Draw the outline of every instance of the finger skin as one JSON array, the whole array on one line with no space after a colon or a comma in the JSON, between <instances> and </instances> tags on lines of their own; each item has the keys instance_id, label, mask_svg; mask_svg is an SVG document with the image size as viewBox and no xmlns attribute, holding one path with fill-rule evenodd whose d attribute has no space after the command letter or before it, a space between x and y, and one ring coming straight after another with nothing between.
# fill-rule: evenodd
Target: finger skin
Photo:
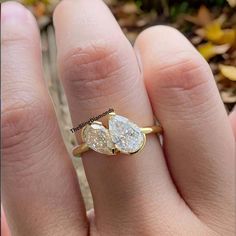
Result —
<instances>
[{"instance_id":1,"label":"finger skin","mask_svg":"<svg viewBox=\"0 0 236 236\"><path fill-rule=\"evenodd\" d=\"M231 124L231 125L234 135L236 141L236 106L232 112L231 112L229 116L229 120Z\"/></svg>"},{"instance_id":2,"label":"finger skin","mask_svg":"<svg viewBox=\"0 0 236 236\"><path fill-rule=\"evenodd\" d=\"M116 21L102 1L72 0L66 0L61 2L54 12L54 20L58 50L58 58L61 78L67 97L74 126L86 121L112 108L119 114L129 118L140 126L148 126L153 124L153 115L134 51L122 32ZM181 219L192 224L185 224L198 226L198 221L192 220L192 214L181 199L173 185L164 160L162 151L157 139L154 135L148 135L146 145L143 151L133 157L122 155L118 157L109 157L93 152L86 153L83 157L83 162L94 200L96 226L101 235L157 235L167 231L177 231L180 222L175 222L177 212L181 212ZM171 230L166 230L166 225L170 225Z\"/></svg>"},{"instance_id":3,"label":"finger skin","mask_svg":"<svg viewBox=\"0 0 236 236\"><path fill-rule=\"evenodd\" d=\"M4 236L10 236L10 233L8 225L6 219L5 214L1 205L1 235Z\"/></svg>"},{"instance_id":4,"label":"finger skin","mask_svg":"<svg viewBox=\"0 0 236 236\"><path fill-rule=\"evenodd\" d=\"M154 112L163 126L164 132L164 146L169 168L176 184L181 194L187 203L198 216L211 227L222 234L232 235L234 231L235 181L234 175L235 171L235 144L232 131L212 74L208 65L200 55L193 47L179 32L169 27L161 26L157 26L144 31L138 38L135 45L141 56L146 87L151 101Z\"/></svg>"},{"instance_id":5,"label":"finger skin","mask_svg":"<svg viewBox=\"0 0 236 236\"><path fill-rule=\"evenodd\" d=\"M12 235L78 235L78 231L83 235L87 235L87 226L84 207L82 202L76 175L62 140L51 101L43 80L39 33L34 19L30 12L17 3L9 2L1 5L2 42L2 100L2 135L3 133L1 170L2 176L2 200Z\"/></svg>"}]
</instances>

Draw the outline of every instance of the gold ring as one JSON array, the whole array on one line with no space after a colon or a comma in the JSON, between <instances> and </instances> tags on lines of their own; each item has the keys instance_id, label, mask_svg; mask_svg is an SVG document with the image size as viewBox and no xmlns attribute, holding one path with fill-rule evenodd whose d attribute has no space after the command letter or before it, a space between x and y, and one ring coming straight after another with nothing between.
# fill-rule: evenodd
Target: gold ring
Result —
<instances>
[{"instance_id":1,"label":"gold ring","mask_svg":"<svg viewBox=\"0 0 236 236\"><path fill-rule=\"evenodd\" d=\"M157 133L155 134L162 133L162 128L160 125L156 125L149 127L140 128L136 124L132 122L128 119L113 112L108 114L108 129L99 121L95 121L90 124L88 124L83 128L81 132L81 136L83 143L77 146L73 150L73 155L79 157L85 152L91 149L99 153L107 155L117 155L118 153L133 154L137 153L141 151L145 145L146 141L146 134Z\"/></svg>"}]
</instances>

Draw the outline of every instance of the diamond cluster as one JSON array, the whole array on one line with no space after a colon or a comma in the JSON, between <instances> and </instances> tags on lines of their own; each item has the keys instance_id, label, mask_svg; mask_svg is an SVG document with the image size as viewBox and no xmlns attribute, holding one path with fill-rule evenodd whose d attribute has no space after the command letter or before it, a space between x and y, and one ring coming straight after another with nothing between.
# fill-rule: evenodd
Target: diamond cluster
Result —
<instances>
[{"instance_id":1,"label":"diamond cluster","mask_svg":"<svg viewBox=\"0 0 236 236\"><path fill-rule=\"evenodd\" d=\"M90 125L87 125L84 129L82 134L83 140L90 148L100 153L110 155L114 154L118 151L129 154L134 153L140 150L143 146L145 142L145 136L137 125L130 121L126 118L118 115L111 115L109 121L109 129L105 128L100 122L95 122Z\"/></svg>"}]
</instances>

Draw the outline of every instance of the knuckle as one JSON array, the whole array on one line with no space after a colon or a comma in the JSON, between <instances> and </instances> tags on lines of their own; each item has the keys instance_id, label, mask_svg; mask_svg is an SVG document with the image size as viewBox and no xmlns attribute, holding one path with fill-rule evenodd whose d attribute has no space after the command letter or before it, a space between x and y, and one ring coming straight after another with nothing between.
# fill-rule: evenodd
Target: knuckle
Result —
<instances>
[{"instance_id":1,"label":"knuckle","mask_svg":"<svg viewBox=\"0 0 236 236\"><path fill-rule=\"evenodd\" d=\"M170 47L165 46L167 50L158 49L158 60L151 60L147 66L148 68L145 72L148 80L152 80L154 75L156 79L155 82L161 87L167 87L176 89L188 90L192 90L202 85L203 84L207 84L212 74L209 66L202 56L198 53L184 37L179 31L174 28L167 26L155 26L147 29L142 32L137 38L136 43L142 45L147 45L147 42L150 42L150 45L153 45L153 38L157 37L157 35L163 35L163 40L167 40L168 45L173 42L168 39L172 38L176 38L178 42L184 45L174 47L170 45ZM163 41L160 43L164 43Z\"/></svg>"},{"instance_id":2,"label":"knuckle","mask_svg":"<svg viewBox=\"0 0 236 236\"><path fill-rule=\"evenodd\" d=\"M21 145L27 142L33 142L34 136L37 140L40 135L47 126L46 121L50 115L49 107L42 100L34 98L30 101L22 99L20 101L16 101L6 104L2 112L2 125L4 137L3 144L3 149L4 153L9 154L17 150L21 151Z\"/></svg>"},{"instance_id":3,"label":"knuckle","mask_svg":"<svg viewBox=\"0 0 236 236\"><path fill-rule=\"evenodd\" d=\"M2 111L2 132L4 136L2 143L2 152L3 156L2 161L2 165L9 175L14 176L21 176L18 180L22 179L22 181L29 179L28 177L37 172L44 171L46 166L51 162L48 157L53 153L48 149L49 155L43 155L39 158L39 154L44 150L46 150L53 140L55 136L56 125L53 126L52 120L51 108L40 100L35 98L33 102L23 101L13 103L15 104L10 104Z\"/></svg>"},{"instance_id":4,"label":"knuckle","mask_svg":"<svg viewBox=\"0 0 236 236\"><path fill-rule=\"evenodd\" d=\"M219 100L213 76L209 66L205 60L196 52L192 50L181 50L172 57L168 55L162 55L158 63L151 65L150 71L152 71L147 77L147 87L155 94L162 98L162 103L168 104L168 108L172 111L174 115L180 112L183 114L182 119L189 120L195 119L196 120L202 119L203 116L211 119L216 110L215 101ZM194 110L194 118L191 112L189 113L190 108ZM154 76L155 80L152 79Z\"/></svg>"},{"instance_id":5,"label":"knuckle","mask_svg":"<svg viewBox=\"0 0 236 236\"><path fill-rule=\"evenodd\" d=\"M166 55L161 58L160 57L161 65L157 66L158 73L159 83L161 87L179 89L186 91L194 90L209 83L209 77L212 77L211 71L208 65L202 57L198 53L191 51L182 51L177 53L173 59Z\"/></svg>"},{"instance_id":6,"label":"knuckle","mask_svg":"<svg viewBox=\"0 0 236 236\"><path fill-rule=\"evenodd\" d=\"M109 42L101 40L90 44L82 48L78 48L74 49L67 54L62 60L60 64L61 66L61 73L63 82L68 86L70 86L70 91L74 90L81 100L86 100L90 98L96 98L100 96L106 96L114 93L119 90L119 83L121 83L118 77L122 77L122 83L129 83L131 77L135 76L137 75L132 74L137 72L128 69L128 58L124 52L124 50L117 47L115 42Z\"/></svg>"}]
</instances>

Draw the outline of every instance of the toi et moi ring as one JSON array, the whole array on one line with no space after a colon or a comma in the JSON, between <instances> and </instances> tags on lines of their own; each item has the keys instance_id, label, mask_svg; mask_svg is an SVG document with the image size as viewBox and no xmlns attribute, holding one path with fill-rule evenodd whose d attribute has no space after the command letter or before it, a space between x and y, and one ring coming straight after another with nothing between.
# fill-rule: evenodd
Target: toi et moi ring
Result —
<instances>
[{"instance_id":1,"label":"toi et moi ring","mask_svg":"<svg viewBox=\"0 0 236 236\"><path fill-rule=\"evenodd\" d=\"M145 145L146 141L146 134L157 133L162 133L162 127L159 125L153 125L155 126L141 128L139 127L128 119L122 116L115 114L115 112L108 113L108 129L99 121L95 121L90 124L88 124L83 128L81 132L81 136L83 143L77 146L73 150L73 155L79 157L85 152L91 149L99 153L107 155L116 155L120 153L131 154L137 153L141 151Z\"/></svg>"}]
</instances>

